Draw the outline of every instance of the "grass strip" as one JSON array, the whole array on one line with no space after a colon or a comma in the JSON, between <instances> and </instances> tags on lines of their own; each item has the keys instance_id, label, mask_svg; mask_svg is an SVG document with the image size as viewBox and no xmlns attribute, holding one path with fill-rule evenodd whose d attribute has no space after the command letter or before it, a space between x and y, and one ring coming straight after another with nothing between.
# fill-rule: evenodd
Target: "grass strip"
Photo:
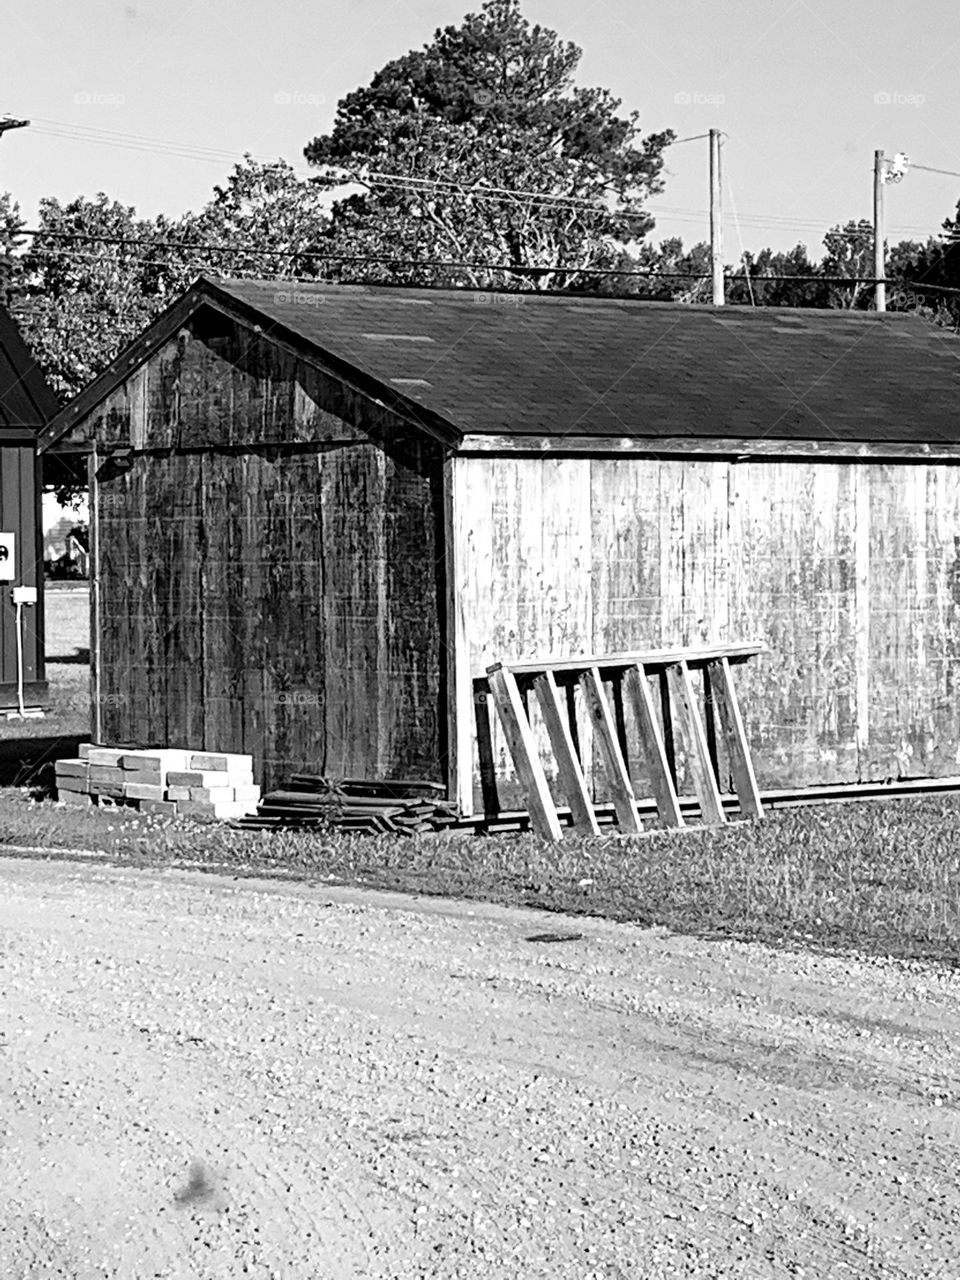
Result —
<instances>
[{"instance_id":1,"label":"grass strip","mask_svg":"<svg viewBox=\"0 0 960 1280\"><path fill-rule=\"evenodd\" d=\"M592 915L706 937L754 940L827 951L907 957L955 965L960 954L960 797L950 795L815 806L773 813L765 821L683 833L655 833L636 839L567 837L555 846L530 835L409 837L348 835L334 831L250 831L142 815L127 809L70 809L11 788L0 790L0 845L97 851L120 865L202 867L241 874L264 873Z\"/></svg>"}]
</instances>

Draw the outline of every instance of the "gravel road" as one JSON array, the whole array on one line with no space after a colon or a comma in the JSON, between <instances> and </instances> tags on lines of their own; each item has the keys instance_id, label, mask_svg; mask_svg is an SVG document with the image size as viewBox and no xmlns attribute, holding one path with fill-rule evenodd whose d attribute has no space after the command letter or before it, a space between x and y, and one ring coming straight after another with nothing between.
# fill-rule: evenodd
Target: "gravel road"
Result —
<instances>
[{"instance_id":1,"label":"gravel road","mask_svg":"<svg viewBox=\"0 0 960 1280\"><path fill-rule=\"evenodd\" d=\"M918 965L792 955L753 945L710 943L605 922L478 905L271 881L0 858L0 1276L7 1278L269 1278L651 1280L661 1277L960 1278L958 1151L960 977Z\"/></svg>"}]
</instances>

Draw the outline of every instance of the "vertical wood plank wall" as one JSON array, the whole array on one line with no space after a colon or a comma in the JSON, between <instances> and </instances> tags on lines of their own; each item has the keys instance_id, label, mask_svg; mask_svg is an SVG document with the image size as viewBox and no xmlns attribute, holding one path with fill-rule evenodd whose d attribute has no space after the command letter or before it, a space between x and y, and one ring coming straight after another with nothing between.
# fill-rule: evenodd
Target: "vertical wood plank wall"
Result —
<instances>
[{"instance_id":1,"label":"vertical wood plank wall","mask_svg":"<svg viewBox=\"0 0 960 1280\"><path fill-rule=\"evenodd\" d=\"M442 460L439 446L386 418L384 411L351 402L349 391L257 336L228 330L221 335L185 334L165 347L106 402L88 428L100 444L134 448L128 459L102 459L98 471L100 737L110 743L191 745L253 753L259 782L273 787L300 769L336 778L416 777L444 781L442 638Z\"/></svg>"},{"instance_id":2,"label":"vertical wood plank wall","mask_svg":"<svg viewBox=\"0 0 960 1280\"><path fill-rule=\"evenodd\" d=\"M729 640L764 640L771 651L736 672L760 786L783 787L955 774L960 768L960 467L932 464L647 459L632 457L538 457L481 455L457 457L453 471L454 503L458 510L457 585L472 676L494 661ZM501 778L512 773L501 736L494 745ZM460 719L460 752L474 751L472 726ZM479 808L477 789L460 803ZM645 784L639 765L630 762L639 787Z\"/></svg>"},{"instance_id":3,"label":"vertical wood plank wall","mask_svg":"<svg viewBox=\"0 0 960 1280\"><path fill-rule=\"evenodd\" d=\"M29 443L0 444L0 530L15 534L16 577L13 581L0 580L0 707L17 707L17 647L16 610L10 598L13 585L35 586L39 592L37 604L23 608L23 657L25 694L28 702L43 698L46 693L44 665L42 543L39 515L39 470L35 448Z\"/></svg>"}]
</instances>

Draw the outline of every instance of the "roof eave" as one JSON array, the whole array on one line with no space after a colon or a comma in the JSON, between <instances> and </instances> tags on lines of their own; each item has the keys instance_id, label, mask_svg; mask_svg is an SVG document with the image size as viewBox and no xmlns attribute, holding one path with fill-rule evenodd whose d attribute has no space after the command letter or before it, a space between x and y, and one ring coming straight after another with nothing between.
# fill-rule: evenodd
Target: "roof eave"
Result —
<instances>
[{"instance_id":1,"label":"roof eave","mask_svg":"<svg viewBox=\"0 0 960 1280\"><path fill-rule=\"evenodd\" d=\"M141 364L178 329L204 302L202 286L207 282L201 277L186 293L159 316L147 330L123 349L112 362L55 415L38 439L40 453L52 452L64 437L86 417Z\"/></svg>"},{"instance_id":2,"label":"roof eave","mask_svg":"<svg viewBox=\"0 0 960 1280\"><path fill-rule=\"evenodd\" d=\"M551 435L547 433L506 434L491 432L472 432L464 435L459 451L463 455L497 455L557 456L568 455L656 457L693 456L703 458L722 458L743 461L767 459L787 460L860 461L878 460L910 462L960 462L960 442L934 441L892 441L860 439L810 439L787 437L699 436L587 435Z\"/></svg>"},{"instance_id":3,"label":"roof eave","mask_svg":"<svg viewBox=\"0 0 960 1280\"><path fill-rule=\"evenodd\" d=\"M427 434L446 447L457 449L463 438L463 431L450 421L413 398L402 394L359 366L334 354L275 319L267 316L256 307L209 279L203 279L207 292L205 301L229 316L264 331L263 322L268 322L270 326L268 337L405 420L412 427Z\"/></svg>"},{"instance_id":4,"label":"roof eave","mask_svg":"<svg viewBox=\"0 0 960 1280\"><path fill-rule=\"evenodd\" d=\"M87 452L90 446L72 445L64 438L180 328L201 307L208 306L259 331L384 406L418 430L422 430L448 448L457 448L462 438L462 432L449 421L410 397L402 395L365 371L336 356L222 288L217 282L201 275L186 293L157 318L149 328L127 347L65 407L59 411L39 437L40 452Z\"/></svg>"}]
</instances>

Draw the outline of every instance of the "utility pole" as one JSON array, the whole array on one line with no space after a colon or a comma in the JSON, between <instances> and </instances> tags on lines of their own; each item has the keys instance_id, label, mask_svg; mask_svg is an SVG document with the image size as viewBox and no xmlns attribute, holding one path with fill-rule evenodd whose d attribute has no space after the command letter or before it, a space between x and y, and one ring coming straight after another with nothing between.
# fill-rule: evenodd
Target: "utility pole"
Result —
<instances>
[{"instance_id":1,"label":"utility pole","mask_svg":"<svg viewBox=\"0 0 960 1280\"><path fill-rule=\"evenodd\" d=\"M722 231L721 137L721 132L717 129L710 129L709 134L710 160L710 240L712 287L712 302L716 307L725 303L723 271Z\"/></svg>"},{"instance_id":2,"label":"utility pole","mask_svg":"<svg viewBox=\"0 0 960 1280\"><path fill-rule=\"evenodd\" d=\"M874 276L877 282L875 287L876 311L881 312L886 311L885 268L885 232L884 185L887 177L885 154L883 150L876 150L874 154Z\"/></svg>"},{"instance_id":3,"label":"utility pole","mask_svg":"<svg viewBox=\"0 0 960 1280\"><path fill-rule=\"evenodd\" d=\"M6 130L25 127L30 124L30 120L15 120L8 117L0 120L0 138Z\"/></svg>"}]
</instances>

